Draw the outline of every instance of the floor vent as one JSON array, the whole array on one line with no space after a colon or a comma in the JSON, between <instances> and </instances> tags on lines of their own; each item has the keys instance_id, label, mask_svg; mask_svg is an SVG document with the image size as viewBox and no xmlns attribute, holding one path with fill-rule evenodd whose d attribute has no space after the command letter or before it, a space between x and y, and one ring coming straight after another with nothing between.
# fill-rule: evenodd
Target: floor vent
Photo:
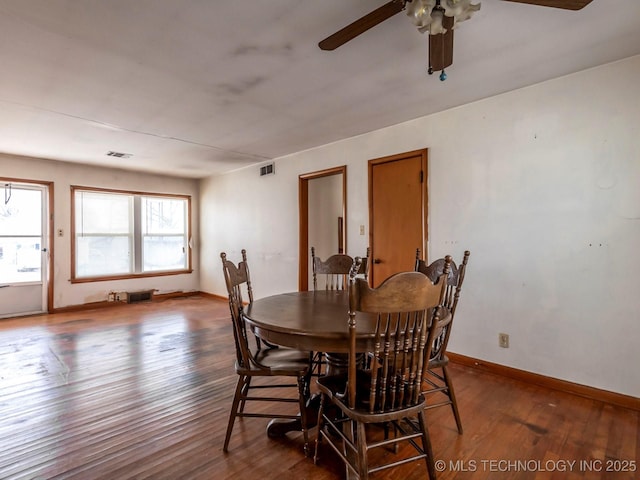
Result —
<instances>
[{"instance_id":1,"label":"floor vent","mask_svg":"<svg viewBox=\"0 0 640 480\"><path fill-rule=\"evenodd\" d=\"M151 301L153 294L153 290L147 290L145 291L127 292L127 299L128 303L135 303L147 301Z\"/></svg>"}]
</instances>

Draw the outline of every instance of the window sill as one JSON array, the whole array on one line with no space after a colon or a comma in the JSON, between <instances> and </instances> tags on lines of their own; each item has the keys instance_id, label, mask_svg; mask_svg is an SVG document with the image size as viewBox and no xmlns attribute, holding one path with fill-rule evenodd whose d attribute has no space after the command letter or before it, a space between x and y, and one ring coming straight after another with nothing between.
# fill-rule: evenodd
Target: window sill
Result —
<instances>
[{"instance_id":1,"label":"window sill","mask_svg":"<svg viewBox=\"0 0 640 480\"><path fill-rule=\"evenodd\" d=\"M134 279L154 277L177 275L189 274L193 273L193 269L184 269L186 270L166 271L149 272L134 274L128 274L108 276L87 277L75 278L70 278L70 283L74 284L77 283L85 283L117 280L130 279Z\"/></svg>"}]
</instances>

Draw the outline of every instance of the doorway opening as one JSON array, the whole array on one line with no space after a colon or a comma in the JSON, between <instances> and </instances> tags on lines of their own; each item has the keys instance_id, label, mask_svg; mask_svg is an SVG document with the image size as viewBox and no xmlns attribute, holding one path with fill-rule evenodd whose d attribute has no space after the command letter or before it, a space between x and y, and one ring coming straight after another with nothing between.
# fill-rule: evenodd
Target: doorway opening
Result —
<instances>
[{"instance_id":1,"label":"doorway opening","mask_svg":"<svg viewBox=\"0 0 640 480\"><path fill-rule=\"evenodd\" d=\"M40 182L20 179L0 178L0 318L48 312L52 310L53 286L50 277L53 254L51 247L52 230L51 209L53 194L53 184L49 182Z\"/></svg>"},{"instance_id":2,"label":"doorway opening","mask_svg":"<svg viewBox=\"0 0 640 480\"><path fill-rule=\"evenodd\" d=\"M299 175L299 291L305 291L309 289L309 278L311 270L310 261L310 247L315 246L317 255L323 258L335 253L344 253L346 245L346 165L301 175Z\"/></svg>"}]
</instances>

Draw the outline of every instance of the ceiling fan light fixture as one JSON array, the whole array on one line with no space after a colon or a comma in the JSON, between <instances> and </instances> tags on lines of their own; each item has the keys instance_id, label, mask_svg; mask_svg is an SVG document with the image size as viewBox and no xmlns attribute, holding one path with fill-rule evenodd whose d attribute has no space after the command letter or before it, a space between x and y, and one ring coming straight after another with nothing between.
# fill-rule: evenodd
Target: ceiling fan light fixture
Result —
<instances>
[{"instance_id":1,"label":"ceiling fan light fixture","mask_svg":"<svg viewBox=\"0 0 640 480\"><path fill-rule=\"evenodd\" d=\"M471 4L471 0L440 0L440 6L445 10L445 15L454 18L454 29L456 24L471 18L472 14L480 9L481 5L480 3L476 4Z\"/></svg>"},{"instance_id":2,"label":"ceiling fan light fixture","mask_svg":"<svg viewBox=\"0 0 640 480\"><path fill-rule=\"evenodd\" d=\"M437 8L432 11L431 16L431 24L418 30L422 33L425 33L427 30L430 35L444 34L448 31L444 26L443 22L444 16L443 10Z\"/></svg>"},{"instance_id":3,"label":"ceiling fan light fixture","mask_svg":"<svg viewBox=\"0 0 640 480\"><path fill-rule=\"evenodd\" d=\"M436 5L436 0L412 0L407 4L406 11L407 14L416 27L420 30L424 28L428 29L432 21L432 12Z\"/></svg>"},{"instance_id":4,"label":"ceiling fan light fixture","mask_svg":"<svg viewBox=\"0 0 640 480\"><path fill-rule=\"evenodd\" d=\"M453 26L450 28L455 28L458 23L470 19L474 12L480 9L481 4L472 4L470 0L411 0L406 7L407 14L422 34L427 32L431 35L443 34L447 31L443 26L442 18L445 16L453 18Z\"/></svg>"}]
</instances>

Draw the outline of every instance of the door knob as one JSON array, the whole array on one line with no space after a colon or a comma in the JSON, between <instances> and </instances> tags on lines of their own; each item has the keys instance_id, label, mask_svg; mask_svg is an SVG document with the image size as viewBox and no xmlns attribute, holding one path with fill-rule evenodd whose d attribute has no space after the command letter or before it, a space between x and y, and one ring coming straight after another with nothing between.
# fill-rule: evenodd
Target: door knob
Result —
<instances>
[{"instance_id":1,"label":"door knob","mask_svg":"<svg viewBox=\"0 0 640 480\"><path fill-rule=\"evenodd\" d=\"M375 259L374 260L374 264L378 264L382 263L381 259L377 258Z\"/></svg>"}]
</instances>

